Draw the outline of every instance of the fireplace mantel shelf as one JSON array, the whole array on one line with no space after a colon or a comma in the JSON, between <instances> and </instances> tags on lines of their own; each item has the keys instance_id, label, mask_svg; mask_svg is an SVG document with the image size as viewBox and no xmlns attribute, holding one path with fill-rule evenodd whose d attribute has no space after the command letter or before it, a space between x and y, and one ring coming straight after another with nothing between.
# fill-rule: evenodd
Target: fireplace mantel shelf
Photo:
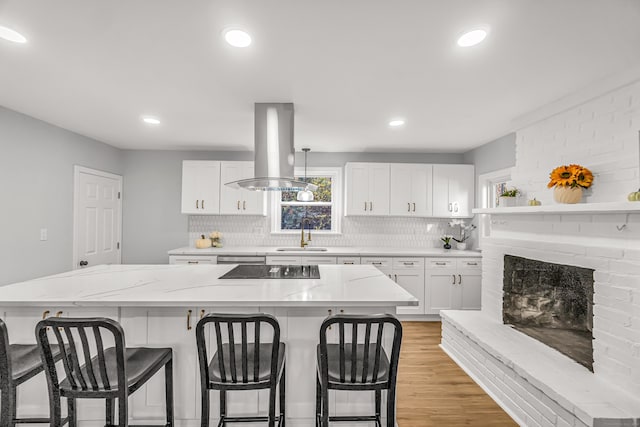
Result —
<instances>
[{"instance_id":1,"label":"fireplace mantel shelf","mask_svg":"<svg viewBox=\"0 0 640 427\"><path fill-rule=\"evenodd\" d=\"M607 203L590 203L568 204L555 204L536 206L503 207L491 208L477 208L472 211L475 214L561 214L565 213L570 214L600 214L623 213L640 213L640 202L609 202Z\"/></svg>"}]
</instances>

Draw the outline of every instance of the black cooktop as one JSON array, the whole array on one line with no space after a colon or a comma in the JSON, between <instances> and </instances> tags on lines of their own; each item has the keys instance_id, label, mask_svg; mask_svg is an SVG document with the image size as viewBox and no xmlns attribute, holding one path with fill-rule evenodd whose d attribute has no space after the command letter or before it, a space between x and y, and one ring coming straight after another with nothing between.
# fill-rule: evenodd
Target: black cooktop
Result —
<instances>
[{"instance_id":1,"label":"black cooktop","mask_svg":"<svg viewBox=\"0 0 640 427\"><path fill-rule=\"evenodd\" d=\"M220 279L320 279L318 265L239 265L219 278Z\"/></svg>"}]
</instances>

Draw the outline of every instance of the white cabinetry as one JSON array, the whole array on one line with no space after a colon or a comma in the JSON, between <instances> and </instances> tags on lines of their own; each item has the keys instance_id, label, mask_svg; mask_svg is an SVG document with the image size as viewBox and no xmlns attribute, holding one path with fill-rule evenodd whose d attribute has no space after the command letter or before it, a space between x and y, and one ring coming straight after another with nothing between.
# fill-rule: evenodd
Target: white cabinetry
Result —
<instances>
[{"instance_id":1,"label":"white cabinetry","mask_svg":"<svg viewBox=\"0 0 640 427\"><path fill-rule=\"evenodd\" d=\"M471 210L474 204L474 165L442 165L438 164L433 166L433 216L438 217L472 217Z\"/></svg>"},{"instance_id":2,"label":"white cabinetry","mask_svg":"<svg viewBox=\"0 0 640 427\"><path fill-rule=\"evenodd\" d=\"M251 191L243 189L235 189L225 185L226 183L253 177L254 173L254 162L248 161L222 161L220 169L220 214L227 214L250 215L266 215L265 206L265 192L261 191Z\"/></svg>"},{"instance_id":3,"label":"white cabinetry","mask_svg":"<svg viewBox=\"0 0 640 427\"><path fill-rule=\"evenodd\" d=\"M346 265L357 265L361 264L361 260L360 257L346 257L342 256L344 257L337 257L337 264Z\"/></svg>"},{"instance_id":4,"label":"white cabinetry","mask_svg":"<svg viewBox=\"0 0 640 427\"><path fill-rule=\"evenodd\" d=\"M219 214L220 210L220 162L216 161L195 161L188 160L183 161L182 178L182 207L181 212L185 214Z\"/></svg>"},{"instance_id":5,"label":"white cabinetry","mask_svg":"<svg viewBox=\"0 0 640 427\"><path fill-rule=\"evenodd\" d=\"M389 215L390 169L390 165L386 163L347 163L345 167L346 173L346 190L345 194L346 202L345 215Z\"/></svg>"},{"instance_id":6,"label":"white cabinetry","mask_svg":"<svg viewBox=\"0 0 640 427\"><path fill-rule=\"evenodd\" d=\"M397 314L415 314L420 315L424 314L425 279L424 258L393 258L393 280L418 300L418 306L397 307Z\"/></svg>"},{"instance_id":7,"label":"white cabinetry","mask_svg":"<svg viewBox=\"0 0 640 427\"><path fill-rule=\"evenodd\" d=\"M396 216L418 216L423 217L432 215L432 165L422 164L390 164L390 214Z\"/></svg>"},{"instance_id":8,"label":"white cabinetry","mask_svg":"<svg viewBox=\"0 0 640 427\"><path fill-rule=\"evenodd\" d=\"M213 255L169 255L169 264L217 264L217 256Z\"/></svg>"},{"instance_id":9,"label":"white cabinetry","mask_svg":"<svg viewBox=\"0 0 640 427\"><path fill-rule=\"evenodd\" d=\"M426 288L427 314L439 314L440 310L451 309L481 309L481 261L475 257L466 259L429 259L426 268Z\"/></svg>"},{"instance_id":10,"label":"white cabinetry","mask_svg":"<svg viewBox=\"0 0 640 427\"><path fill-rule=\"evenodd\" d=\"M361 257L361 264L369 265L373 265L385 274L390 278L392 278L392 258L384 257Z\"/></svg>"},{"instance_id":11,"label":"white cabinetry","mask_svg":"<svg viewBox=\"0 0 640 427\"><path fill-rule=\"evenodd\" d=\"M332 264L336 264L337 260L336 257L331 256L311 255L295 256L284 255L282 256L266 256L266 265L311 265Z\"/></svg>"}]
</instances>

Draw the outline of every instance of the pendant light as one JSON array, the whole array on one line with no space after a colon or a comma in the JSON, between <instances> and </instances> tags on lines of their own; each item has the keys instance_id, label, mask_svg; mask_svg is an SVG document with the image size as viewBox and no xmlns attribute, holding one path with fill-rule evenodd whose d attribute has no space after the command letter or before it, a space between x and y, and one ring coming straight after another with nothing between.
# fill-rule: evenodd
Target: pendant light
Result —
<instances>
[{"instance_id":1,"label":"pendant light","mask_svg":"<svg viewBox=\"0 0 640 427\"><path fill-rule=\"evenodd\" d=\"M296 196L297 201L305 202L309 202L314 200L313 192L309 190L309 185L303 190L299 191ZM307 153L311 150L308 148L302 148L305 157L304 176L304 181L307 182Z\"/></svg>"}]
</instances>

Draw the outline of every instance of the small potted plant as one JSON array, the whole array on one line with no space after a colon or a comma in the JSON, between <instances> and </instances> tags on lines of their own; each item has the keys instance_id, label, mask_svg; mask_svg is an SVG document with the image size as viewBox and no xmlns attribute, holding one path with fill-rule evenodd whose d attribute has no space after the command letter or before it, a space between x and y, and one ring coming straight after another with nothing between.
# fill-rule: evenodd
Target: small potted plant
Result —
<instances>
[{"instance_id":1,"label":"small potted plant","mask_svg":"<svg viewBox=\"0 0 640 427\"><path fill-rule=\"evenodd\" d=\"M511 189L506 189L500 194L499 199L499 207L513 207L517 206L517 198L520 194L520 190L515 187Z\"/></svg>"},{"instance_id":2,"label":"small potted plant","mask_svg":"<svg viewBox=\"0 0 640 427\"><path fill-rule=\"evenodd\" d=\"M549 188L554 188L554 199L557 203L574 204L581 201L584 189L590 188L593 183L594 177L592 172L587 168L583 166L575 164L570 164L557 167L550 174L550 180L547 186Z\"/></svg>"},{"instance_id":3,"label":"small potted plant","mask_svg":"<svg viewBox=\"0 0 640 427\"><path fill-rule=\"evenodd\" d=\"M467 250L467 241L471 236L472 231L477 228L474 224L466 224L464 220L452 220L449 224L450 227L459 227L460 229L459 238L453 237L452 238L456 243L456 248L459 250Z\"/></svg>"},{"instance_id":4,"label":"small potted plant","mask_svg":"<svg viewBox=\"0 0 640 427\"><path fill-rule=\"evenodd\" d=\"M443 248L449 250L447 249L451 249L451 245L450 242L452 238L452 236L445 235L439 239L444 243Z\"/></svg>"},{"instance_id":5,"label":"small potted plant","mask_svg":"<svg viewBox=\"0 0 640 427\"><path fill-rule=\"evenodd\" d=\"M215 232L210 233L209 237L211 241L211 246L215 248L219 248L223 247L223 245L221 241L222 237L222 233L218 231L213 231Z\"/></svg>"}]
</instances>

